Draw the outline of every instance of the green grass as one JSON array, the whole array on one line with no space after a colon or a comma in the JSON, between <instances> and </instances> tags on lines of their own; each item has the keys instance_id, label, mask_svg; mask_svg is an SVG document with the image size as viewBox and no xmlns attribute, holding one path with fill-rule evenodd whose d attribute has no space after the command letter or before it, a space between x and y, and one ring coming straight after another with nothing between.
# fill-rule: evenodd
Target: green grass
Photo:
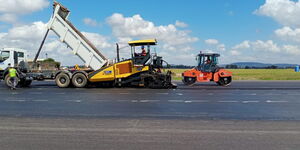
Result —
<instances>
[{"instance_id":1,"label":"green grass","mask_svg":"<svg viewBox=\"0 0 300 150\"><path fill-rule=\"evenodd\" d=\"M227 69L233 73L233 80L300 80L300 73L294 72L294 70L292 69ZM173 80L181 80L181 73L188 69L169 69L174 73L173 76Z\"/></svg>"}]
</instances>

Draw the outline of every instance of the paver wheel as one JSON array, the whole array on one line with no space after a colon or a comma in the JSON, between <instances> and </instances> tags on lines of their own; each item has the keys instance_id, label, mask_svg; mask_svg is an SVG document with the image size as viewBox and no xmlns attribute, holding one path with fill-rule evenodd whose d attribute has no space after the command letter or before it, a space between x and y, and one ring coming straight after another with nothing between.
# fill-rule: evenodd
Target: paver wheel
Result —
<instances>
[{"instance_id":1,"label":"paver wheel","mask_svg":"<svg viewBox=\"0 0 300 150\"><path fill-rule=\"evenodd\" d=\"M86 86L88 81L86 76L82 73L76 73L72 78L72 84L77 88L82 88Z\"/></svg>"},{"instance_id":2,"label":"paver wheel","mask_svg":"<svg viewBox=\"0 0 300 150\"><path fill-rule=\"evenodd\" d=\"M69 76L65 73L61 73L57 75L55 81L58 87L63 88L65 88L69 86L70 84L70 80Z\"/></svg>"}]
</instances>

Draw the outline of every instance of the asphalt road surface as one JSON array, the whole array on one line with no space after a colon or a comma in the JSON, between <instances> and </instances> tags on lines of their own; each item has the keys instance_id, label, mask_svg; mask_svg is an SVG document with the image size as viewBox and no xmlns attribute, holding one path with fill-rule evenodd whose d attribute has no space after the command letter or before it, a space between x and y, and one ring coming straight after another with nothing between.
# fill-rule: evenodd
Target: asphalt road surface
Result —
<instances>
[{"instance_id":1,"label":"asphalt road surface","mask_svg":"<svg viewBox=\"0 0 300 150\"><path fill-rule=\"evenodd\" d=\"M206 84L197 84L193 86L184 86L179 81L177 89L114 88L96 88L76 89L72 88L62 89L56 87L53 82L34 82L30 88L19 89L15 91L10 90L0 83L0 144L3 149L300 149L300 81L238 81L227 87L220 87L212 83Z\"/></svg>"}]
</instances>

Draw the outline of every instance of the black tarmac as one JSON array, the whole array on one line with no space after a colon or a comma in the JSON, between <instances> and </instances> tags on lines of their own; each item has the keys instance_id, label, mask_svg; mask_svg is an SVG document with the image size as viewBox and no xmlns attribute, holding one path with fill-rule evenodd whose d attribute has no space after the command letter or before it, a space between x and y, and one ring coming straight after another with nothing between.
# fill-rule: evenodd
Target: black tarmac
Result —
<instances>
[{"instance_id":1,"label":"black tarmac","mask_svg":"<svg viewBox=\"0 0 300 150\"><path fill-rule=\"evenodd\" d=\"M300 149L300 81L236 81L227 87L220 87L213 83L197 84L193 86L185 86L178 82L178 89L113 88L89 88L81 89L69 88L63 89L56 87L54 83L50 82L34 82L30 88L11 90L0 83L0 149L26 150L53 149L76 149L135 150L160 149L164 150L203 149L258 150L256 149L289 150Z\"/></svg>"}]
</instances>

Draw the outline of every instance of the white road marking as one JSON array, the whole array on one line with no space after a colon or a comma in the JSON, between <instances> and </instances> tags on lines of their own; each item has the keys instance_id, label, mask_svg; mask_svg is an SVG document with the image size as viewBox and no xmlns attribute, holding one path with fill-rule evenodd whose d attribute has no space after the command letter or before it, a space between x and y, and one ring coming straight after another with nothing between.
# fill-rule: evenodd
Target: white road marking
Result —
<instances>
[{"instance_id":1,"label":"white road marking","mask_svg":"<svg viewBox=\"0 0 300 150\"><path fill-rule=\"evenodd\" d=\"M157 102L161 100L140 100L141 103L152 102Z\"/></svg>"},{"instance_id":2,"label":"white road marking","mask_svg":"<svg viewBox=\"0 0 300 150\"><path fill-rule=\"evenodd\" d=\"M180 93L178 93L176 94L182 96L184 94Z\"/></svg>"},{"instance_id":3,"label":"white road marking","mask_svg":"<svg viewBox=\"0 0 300 150\"><path fill-rule=\"evenodd\" d=\"M79 103L83 101L80 100L65 100L69 102L74 102Z\"/></svg>"},{"instance_id":4,"label":"white road marking","mask_svg":"<svg viewBox=\"0 0 300 150\"><path fill-rule=\"evenodd\" d=\"M13 102L25 102L27 100L6 100L4 101Z\"/></svg>"},{"instance_id":5,"label":"white road marking","mask_svg":"<svg viewBox=\"0 0 300 150\"><path fill-rule=\"evenodd\" d=\"M183 101L186 103L192 103L192 101Z\"/></svg>"},{"instance_id":6,"label":"white road marking","mask_svg":"<svg viewBox=\"0 0 300 150\"><path fill-rule=\"evenodd\" d=\"M287 103L289 101L274 101L268 100L265 102L270 103Z\"/></svg>"},{"instance_id":7,"label":"white road marking","mask_svg":"<svg viewBox=\"0 0 300 150\"><path fill-rule=\"evenodd\" d=\"M50 100L48 100L31 100L34 102L46 102Z\"/></svg>"},{"instance_id":8,"label":"white road marking","mask_svg":"<svg viewBox=\"0 0 300 150\"><path fill-rule=\"evenodd\" d=\"M210 101L205 100L191 100L192 102L201 103L206 103Z\"/></svg>"},{"instance_id":9,"label":"white road marking","mask_svg":"<svg viewBox=\"0 0 300 150\"><path fill-rule=\"evenodd\" d=\"M259 103L259 101L242 101L242 103Z\"/></svg>"},{"instance_id":10,"label":"white road marking","mask_svg":"<svg viewBox=\"0 0 300 150\"><path fill-rule=\"evenodd\" d=\"M157 93L155 94L167 95L170 93Z\"/></svg>"},{"instance_id":11,"label":"white road marking","mask_svg":"<svg viewBox=\"0 0 300 150\"><path fill-rule=\"evenodd\" d=\"M237 103L239 101L219 101L217 102L224 103Z\"/></svg>"}]
</instances>

